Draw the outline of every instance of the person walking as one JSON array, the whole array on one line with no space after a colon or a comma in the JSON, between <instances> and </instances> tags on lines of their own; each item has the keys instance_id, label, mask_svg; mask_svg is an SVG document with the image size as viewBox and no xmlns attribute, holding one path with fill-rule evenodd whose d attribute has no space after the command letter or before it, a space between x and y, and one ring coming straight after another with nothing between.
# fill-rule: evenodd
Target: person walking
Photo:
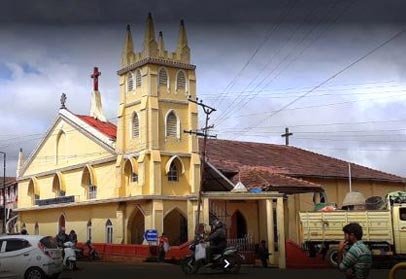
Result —
<instances>
[{"instance_id":1,"label":"person walking","mask_svg":"<svg viewBox=\"0 0 406 279\"><path fill-rule=\"evenodd\" d=\"M266 245L266 241L264 240L262 240L258 248L258 256L261 261L263 267L266 268L267 268L268 264L268 259L270 254Z\"/></svg>"},{"instance_id":2,"label":"person walking","mask_svg":"<svg viewBox=\"0 0 406 279\"><path fill-rule=\"evenodd\" d=\"M158 244L159 250L158 261L161 262L163 262L165 259L166 254L169 250L169 241L165 233L161 233L163 234L159 237L159 246Z\"/></svg>"},{"instance_id":3,"label":"person walking","mask_svg":"<svg viewBox=\"0 0 406 279\"><path fill-rule=\"evenodd\" d=\"M345 272L346 278L349 279L367 279L372 265L372 256L371 252L367 246L362 242L362 238L363 234L362 227L357 223L351 223L346 225L343 229L344 235L344 240L339 243L339 264L338 266L340 271ZM345 253L346 249L348 251Z\"/></svg>"}]
</instances>

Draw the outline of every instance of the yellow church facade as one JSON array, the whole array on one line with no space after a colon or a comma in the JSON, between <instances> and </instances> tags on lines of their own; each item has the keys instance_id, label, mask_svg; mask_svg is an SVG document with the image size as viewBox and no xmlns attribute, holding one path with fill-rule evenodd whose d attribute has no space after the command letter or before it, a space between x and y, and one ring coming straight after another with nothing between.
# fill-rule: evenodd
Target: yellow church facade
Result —
<instances>
[{"instance_id":1,"label":"yellow church facade","mask_svg":"<svg viewBox=\"0 0 406 279\"><path fill-rule=\"evenodd\" d=\"M198 194L201 180L201 167L198 138L194 135L186 134L184 130L196 130L198 122L198 105L187 99L196 99L196 85L195 66L190 63L190 51L183 22L179 26L178 44L175 52L166 51L162 32L156 41L152 17L148 15L143 50L136 53L129 26L126 33L119 76L119 103L117 125L110 123L103 115L97 81L99 73L96 67L92 76L95 80L92 95L90 116L73 114L66 106L66 96L61 96L61 107L55 120L45 137L25 162L20 161L18 167L19 194L18 207L20 228L24 227L31 234L56 235L61 227L65 227L68 233L71 229L76 231L80 242L90 240L95 243L130 244L144 244L144 232L148 229L156 229L160 235L164 231L172 245L178 245L194 238L198 212ZM219 172L209 167L213 175L225 180L226 185L215 185L203 195L200 221L208 225L212 214L208 207L230 200L235 200L231 207L236 212L244 212L245 234L250 231L249 227L262 228L254 230L252 236L255 240L264 239L273 240L276 223L283 227L283 195L276 192L229 194L234 185ZM257 211L252 208L260 203L263 210L261 218L270 222L261 222ZM278 210L280 218L273 220L272 209ZM275 243L270 240L270 244L273 248ZM283 266L284 253L280 262Z\"/></svg>"}]
</instances>

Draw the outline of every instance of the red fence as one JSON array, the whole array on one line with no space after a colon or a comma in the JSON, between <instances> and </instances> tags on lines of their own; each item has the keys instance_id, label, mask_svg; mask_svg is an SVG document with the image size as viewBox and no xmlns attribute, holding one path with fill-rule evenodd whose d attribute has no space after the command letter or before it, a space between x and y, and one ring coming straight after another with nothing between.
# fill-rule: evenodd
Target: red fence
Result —
<instances>
[{"instance_id":1,"label":"red fence","mask_svg":"<svg viewBox=\"0 0 406 279\"><path fill-rule=\"evenodd\" d=\"M156 258L158 255L158 250L157 246L123 244L104 244L96 243L92 244L103 260L108 261L144 261L150 258ZM292 241L286 241L286 260L288 268L328 268L329 266L326 261L324 261L319 255L315 258L309 258L307 254L297 244ZM178 246L172 246L166 255L166 260L173 261L178 261L180 260L190 253L189 247L189 243ZM246 264L251 264L255 262L255 253L250 251L244 254L246 257ZM83 247L83 244L79 244L78 247Z\"/></svg>"}]
</instances>

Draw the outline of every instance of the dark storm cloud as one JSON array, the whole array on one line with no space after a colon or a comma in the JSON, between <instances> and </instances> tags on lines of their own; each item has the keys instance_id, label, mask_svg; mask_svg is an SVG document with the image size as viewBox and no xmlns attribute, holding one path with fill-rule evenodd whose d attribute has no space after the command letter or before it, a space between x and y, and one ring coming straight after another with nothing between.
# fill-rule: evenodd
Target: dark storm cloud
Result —
<instances>
[{"instance_id":1,"label":"dark storm cloud","mask_svg":"<svg viewBox=\"0 0 406 279\"><path fill-rule=\"evenodd\" d=\"M406 21L405 11L406 7L406 1L400 0L259 0L255 1L241 0L224 1L214 0L197 1L187 0L151 0L145 1L123 0L110 1L92 0L77 0L73 1L59 0L40 0L36 1L16 0L5 0L1 2L0 15L0 20L4 22L36 23L49 24L84 24L88 23L135 22L143 21L149 11L153 12L154 16L161 21L171 21L183 18L189 21L211 22L240 21L267 21L278 22L283 14L292 9L287 19L290 23L297 21L306 10L323 6L335 5L334 9L350 5L351 9L340 22L345 23L402 23Z\"/></svg>"}]
</instances>

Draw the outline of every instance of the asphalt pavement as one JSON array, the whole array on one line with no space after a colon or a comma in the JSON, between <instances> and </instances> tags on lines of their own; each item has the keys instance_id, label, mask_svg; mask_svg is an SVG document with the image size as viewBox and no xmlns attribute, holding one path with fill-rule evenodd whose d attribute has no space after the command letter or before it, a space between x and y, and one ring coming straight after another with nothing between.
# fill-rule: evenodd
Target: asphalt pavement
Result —
<instances>
[{"instance_id":1,"label":"asphalt pavement","mask_svg":"<svg viewBox=\"0 0 406 279\"><path fill-rule=\"evenodd\" d=\"M221 272L214 272L211 270L200 270L198 274L192 275L185 275L181 270L180 266L172 264L162 263L118 263L96 262L78 262L78 270L72 271L65 271L60 277L60 279L102 278L117 279L164 279L195 278L199 279L212 278L229 278L272 279L276 278L287 279L344 279L345 275L334 269L290 269L282 270L271 268L263 268L248 266L243 266L239 274L225 274ZM386 269L372 269L369 279L386 279L389 271ZM399 273L397 278L406 278L406 271Z\"/></svg>"}]
</instances>

